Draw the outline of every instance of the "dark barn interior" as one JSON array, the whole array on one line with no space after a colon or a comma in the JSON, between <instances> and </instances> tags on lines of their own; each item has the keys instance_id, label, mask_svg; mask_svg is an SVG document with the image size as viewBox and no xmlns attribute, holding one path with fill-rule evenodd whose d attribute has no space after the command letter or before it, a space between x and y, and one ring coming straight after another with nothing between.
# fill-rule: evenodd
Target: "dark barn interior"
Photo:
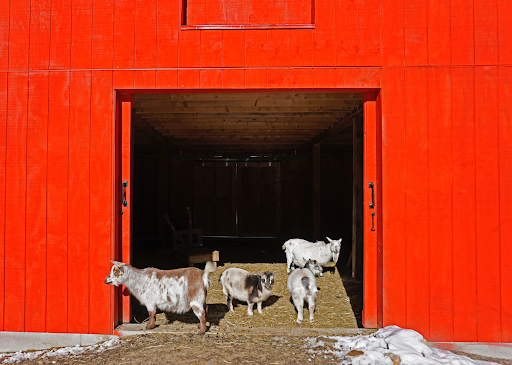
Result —
<instances>
[{"instance_id":1,"label":"dark barn interior","mask_svg":"<svg viewBox=\"0 0 512 365\"><path fill-rule=\"evenodd\" d=\"M176 229L188 228L190 218L194 228L201 228L203 245L220 251L220 265L224 262L287 262L281 246L287 239L297 237L312 240L325 240L326 236L334 239L343 238L342 252L337 266L340 271L360 275L362 267L352 268L351 259L353 235L361 236L353 210L355 199L361 199L362 173L362 115L363 93L306 92L216 93L173 93L135 94L133 111L134 131L133 237L132 258L134 265L170 268L180 265L173 255L172 232L165 215Z\"/></svg>"}]
</instances>

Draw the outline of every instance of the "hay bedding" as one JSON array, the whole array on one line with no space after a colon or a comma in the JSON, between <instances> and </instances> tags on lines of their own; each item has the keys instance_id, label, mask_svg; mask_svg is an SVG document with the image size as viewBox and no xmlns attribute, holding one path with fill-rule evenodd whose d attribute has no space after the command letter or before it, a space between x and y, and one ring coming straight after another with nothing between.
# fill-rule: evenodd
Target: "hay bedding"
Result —
<instances>
[{"instance_id":1,"label":"hay bedding","mask_svg":"<svg viewBox=\"0 0 512 365\"><path fill-rule=\"evenodd\" d=\"M310 324L307 306L304 310L304 322L299 325L296 321L297 313L290 299L290 294L287 288L288 275L286 271L286 263L263 263L249 264L227 263L219 268L212 274L212 284L208 292L207 303L209 308L207 320L210 324L226 327L232 326L243 327L289 327L312 328L357 328L358 324L339 274L333 263L324 266L324 277L317 278L317 284L320 289L317 296L317 304L315 312L315 321ZM251 317L247 315L247 304L242 302L234 301L234 312L227 312L226 299L218 279L223 271L232 267L237 267L253 273L269 271L277 274L271 295L263 304L263 314L259 314L254 305L254 315ZM190 312L184 315L179 315L171 313L158 313L156 322L159 326L165 324L198 323L197 318ZM144 313L144 318L148 317L145 308L140 308Z\"/></svg>"}]
</instances>

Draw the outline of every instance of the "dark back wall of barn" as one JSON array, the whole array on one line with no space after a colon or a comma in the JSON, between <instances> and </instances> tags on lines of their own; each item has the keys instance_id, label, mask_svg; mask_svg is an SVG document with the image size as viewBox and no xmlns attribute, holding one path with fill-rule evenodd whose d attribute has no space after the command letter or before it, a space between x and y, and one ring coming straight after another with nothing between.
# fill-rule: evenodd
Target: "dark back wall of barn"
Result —
<instances>
[{"instance_id":1,"label":"dark back wall of barn","mask_svg":"<svg viewBox=\"0 0 512 365\"><path fill-rule=\"evenodd\" d=\"M113 160L115 89L228 89L359 88L380 89L382 121L383 322L415 329L431 340L512 342L512 188L512 2L505 0L333 0L315 1L315 29L243 30L180 30L181 0L118 0L114 1L22 0L0 2L0 243L0 330L16 331L112 333L113 327L113 289L103 284L114 251Z\"/></svg>"}]
</instances>

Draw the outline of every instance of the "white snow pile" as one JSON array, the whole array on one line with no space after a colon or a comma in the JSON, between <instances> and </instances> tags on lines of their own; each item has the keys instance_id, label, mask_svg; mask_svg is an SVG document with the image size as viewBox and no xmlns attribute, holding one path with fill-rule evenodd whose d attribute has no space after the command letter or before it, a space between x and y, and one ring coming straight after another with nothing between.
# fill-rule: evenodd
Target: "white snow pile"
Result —
<instances>
[{"instance_id":1,"label":"white snow pile","mask_svg":"<svg viewBox=\"0 0 512 365\"><path fill-rule=\"evenodd\" d=\"M109 340L102 343L88 346L81 346L77 345L73 347L66 347L57 349L26 352L4 353L0 353L0 363L5 364L14 363L26 360L30 360L43 357L58 357L78 355L83 354L81 353L92 351L101 352L107 349L116 347L122 343L117 337L113 339ZM55 360L53 363L57 363Z\"/></svg>"},{"instance_id":2,"label":"white snow pile","mask_svg":"<svg viewBox=\"0 0 512 365\"><path fill-rule=\"evenodd\" d=\"M456 365L488 365L496 363L471 359L465 356L456 355L450 351L429 347L422 335L413 330L401 328L393 325L381 329L370 335L360 335L352 337L334 336L324 336L316 338L307 338L308 351L316 356L324 354L332 354L341 360L340 365L394 365L389 353L400 356L400 365L441 365L445 364ZM353 350L357 350L363 353L357 356L345 356ZM326 342L332 343L333 349L325 349Z\"/></svg>"}]
</instances>

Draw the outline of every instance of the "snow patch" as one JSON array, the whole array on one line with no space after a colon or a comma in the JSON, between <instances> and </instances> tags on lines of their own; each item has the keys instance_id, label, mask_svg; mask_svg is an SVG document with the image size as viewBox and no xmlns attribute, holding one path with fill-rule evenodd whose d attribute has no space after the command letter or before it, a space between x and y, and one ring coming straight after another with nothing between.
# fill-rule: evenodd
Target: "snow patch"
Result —
<instances>
[{"instance_id":1,"label":"snow patch","mask_svg":"<svg viewBox=\"0 0 512 365\"><path fill-rule=\"evenodd\" d=\"M422 335L413 330L401 328L393 325L381 329L370 335L360 335L352 337L336 336L322 336L318 338L309 338L305 340L308 352L315 355L332 354L340 360L340 365L393 365L392 360L386 354L398 355L401 360L400 365L488 365L496 363L471 359L465 356L457 355L449 351L429 347ZM361 355L345 359L346 355L353 350L363 351ZM325 346L326 338L332 345L332 349L318 349Z\"/></svg>"},{"instance_id":2,"label":"snow patch","mask_svg":"<svg viewBox=\"0 0 512 365\"><path fill-rule=\"evenodd\" d=\"M72 347L68 347L50 350L45 350L30 352L1 353L0 354L0 362L3 364L16 363L25 360L31 360L42 357L58 357L79 355L85 352L92 351L101 352L110 348L114 348L121 344L121 342L117 337L99 344L87 346L81 346L77 345Z\"/></svg>"}]
</instances>

